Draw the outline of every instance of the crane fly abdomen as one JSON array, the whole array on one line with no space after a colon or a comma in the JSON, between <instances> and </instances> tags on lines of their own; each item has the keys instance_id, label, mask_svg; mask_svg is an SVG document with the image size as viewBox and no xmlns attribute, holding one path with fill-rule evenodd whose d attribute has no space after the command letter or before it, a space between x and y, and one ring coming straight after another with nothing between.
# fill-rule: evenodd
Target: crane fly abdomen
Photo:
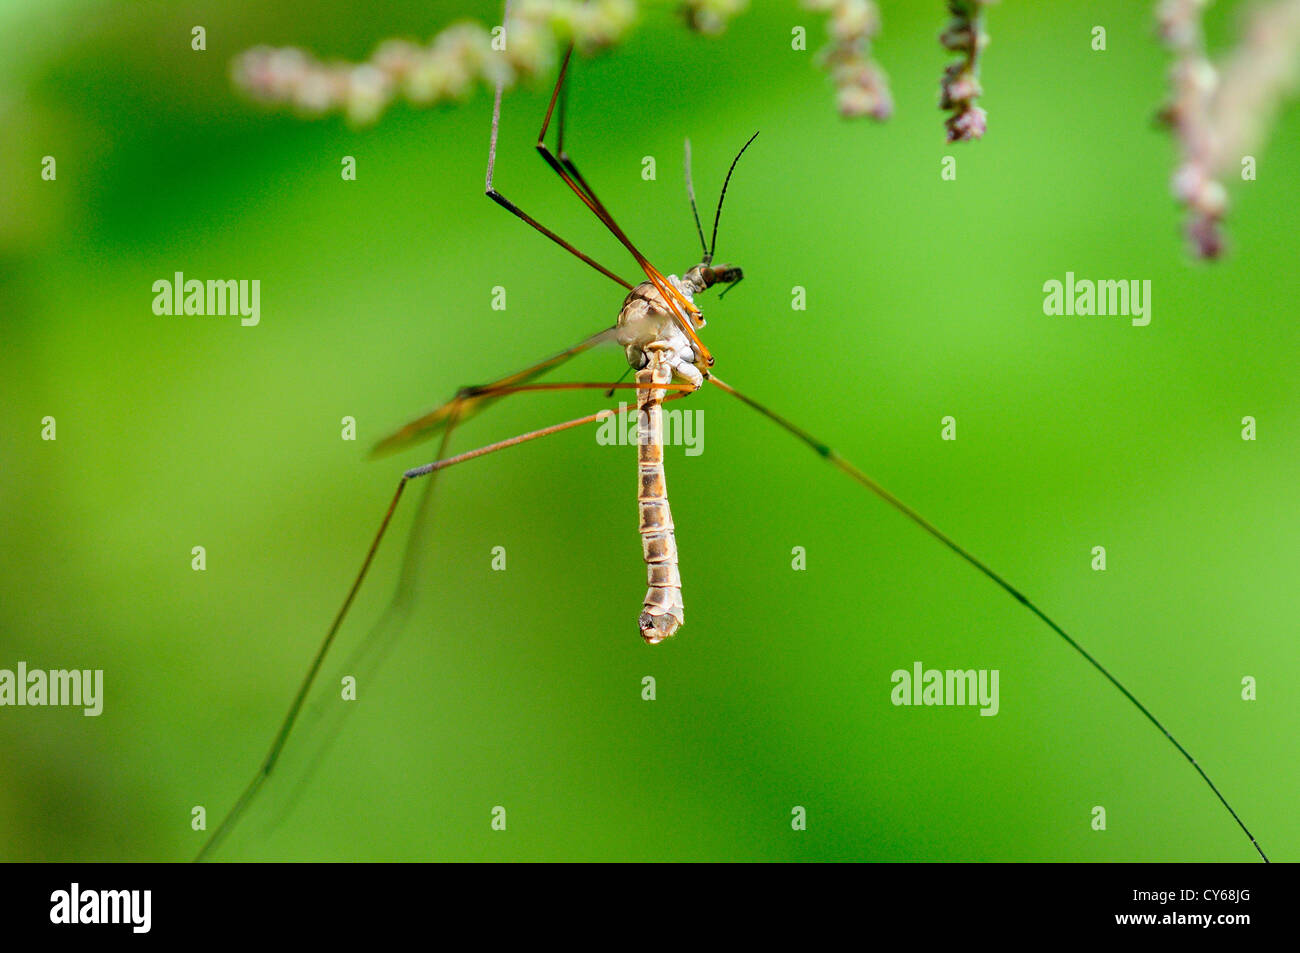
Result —
<instances>
[{"instance_id":1,"label":"crane fly abdomen","mask_svg":"<svg viewBox=\"0 0 1300 953\"><path fill-rule=\"evenodd\" d=\"M668 362L672 350L661 344L653 343L646 347L647 364L636 373L638 412L638 492L639 526L647 572L648 587L639 621L640 632L648 644L655 644L673 635L684 623L684 609L673 520L667 494L663 460L663 436L662 403L667 391L662 387L673 380L673 368Z\"/></svg>"}]
</instances>

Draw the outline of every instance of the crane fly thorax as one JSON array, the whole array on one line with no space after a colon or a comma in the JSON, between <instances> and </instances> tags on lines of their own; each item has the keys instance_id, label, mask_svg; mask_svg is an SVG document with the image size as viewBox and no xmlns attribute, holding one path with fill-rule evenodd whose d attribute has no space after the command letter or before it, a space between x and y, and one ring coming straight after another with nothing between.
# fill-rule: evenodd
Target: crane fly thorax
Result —
<instances>
[{"instance_id":1,"label":"crane fly thorax","mask_svg":"<svg viewBox=\"0 0 1300 953\"><path fill-rule=\"evenodd\" d=\"M617 321L617 339L625 348L627 359L632 368L639 370L647 365L647 351L658 351L676 376L697 386L703 383L703 376L696 364L697 356L691 342L679 325L672 308L654 283L647 281L634 287L625 299ZM693 305L695 292L701 289L693 282L670 275L666 278L682 296ZM696 322L696 327L704 325L701 316Z\"/></svg>"}]
</instances>

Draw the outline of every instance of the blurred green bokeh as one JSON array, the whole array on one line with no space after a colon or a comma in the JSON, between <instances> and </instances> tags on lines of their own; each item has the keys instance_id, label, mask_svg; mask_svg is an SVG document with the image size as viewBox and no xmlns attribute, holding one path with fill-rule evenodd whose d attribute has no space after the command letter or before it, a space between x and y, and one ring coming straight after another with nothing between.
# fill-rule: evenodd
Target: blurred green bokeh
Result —
<instances>
[{"instance_id":1,"label":"blurred green bokeh","mask_svg":"<svg viewBox=\"0 0 1300 953\"><path fill-rule=\"evenodd\" d=\"M106 710L0 708L0 858L14 860L188 860L204 838L189 827L195 804L215 826L254 771L359 563L401 469L429 459L430 445L378 463L364 459L373 440L467 384L496 378L613 322L622 293L482 197L490 97L427 112L399 106L368 130L270 112L244 101L227 79L231 56L261 42L360 59L387 35L427 36L464 13L494 23L498 4L324 0L305 11L258 2L0 4L0 301L6 314L0 425L0 667L103 668ZM991 10L984 142L947 147L936 102L943 4L886 2L878 56L890 72L898 113L886 126L840 121L813 53L789 49L794 23L820 46L821 20L790 2L760 3L719 38L688 35L665 4L652 5L632 41L575 69L569 150L625 229L663 270L681 272L699 258L681 176L682 137L691 136L702 205L710 206L735 149L761 129L730 187L718 250L748 277L725 301L703 300L719 375L819 434L1037 600L1135 692L1198 758L1274 859L1300 859L1296 539L1300 109L1285 111L1252 181L1233 186L1229 259L1208 267L1187 261L1168 184L1174 147L1152 123L1167 70L1144 3L1009 2ZM635 623L645 585L636 530L634 454L576 430L478 461L443 475L408 614L392 623L384 663L348 663L389 603L419 494L409 493L318 692L275 780L219 856L230 859L1255 860L1252 848L1193 770L1129 703L1029 613L902 518L726 395L711 389L691 399L704 412L704 453L668 457L689 624L669 645L643 647ZM626 276L628 258L531 153L547 88L507 96L497 182L508 197ZM890 705L891 671L924 665L1001 671L1001 713ZM152 314L152 282L173 274L261 279L262 322ZM1043 315L1041 285L1065 275L1152 280L1152 322ZM589 393L516 397L465 425L453 447L462 450L604 406ZM613 379L624 367L616 349L569 366L556 379ZM361 675L357 703L333 702L342 672ZM1232 35L1230 9L1215 9L1213 40ZM58 181L40 181L41 156L57 157ZM192 25L207 27L207 52L189 50ZM341 181L341 156L357 157L358 181ZM940 181L942 156L957 156L957 181ZM507 807L508 831L489 829L493 805ZM938 439L943 416L957 418L958 441ZM1108 28L1108 50L1090 50L1092 26ZM1244 415L1258 418L1259 440L1239 438ZM1258 701L1240 700L1242 677L1258 679ZM791 831L792 806L807 808L808 830ZM58 441L39 439L44 416L57 418ZM207 571L190 570L194 545L207 547ZM1107 547L1107 571L1090 569L1093 546ZM792 547L806 547L807 571L791 571ZM1107 831L1089 828L1094 805L1106 807ZM792 287L807 288L807 311L791 310ZM489 569L494 546L506 547L507 571ZM508 289L507 311L489 308L496 285ZM358 420L358 441L339 439L347 415Z\"/></svg>"}]
</instances>

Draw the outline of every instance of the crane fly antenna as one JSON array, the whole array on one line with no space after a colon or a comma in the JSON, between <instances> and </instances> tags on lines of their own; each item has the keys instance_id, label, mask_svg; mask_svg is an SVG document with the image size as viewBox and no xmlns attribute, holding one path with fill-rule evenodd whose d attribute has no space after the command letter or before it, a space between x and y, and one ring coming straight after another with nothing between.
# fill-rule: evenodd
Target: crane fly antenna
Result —
<instances>
[{"instance_id":1,"label":"crane fly antenna","mask_svg":"<svg viewBox=\"0 0 1300 953\"><path fill-rule=\"evenodd\" d=\"M685 179L689 202L702 248L704 265L711 264L712 258L712 253L704 238L701 222L699 217L692 175L691 146L689 138L686 138L684 147L685 159Z\"/></svg>"},{"instance_id":2,"label":"crane fly antenna","mask_svg":"<svg viewBox=\"0 0 1300 953\"><path fill-rule=\"evenodd\" d=\"M744 145L733 160L726 177L721 191L713 225L712 240L707 253L707 261L711 262L716 246L716 242L719 220L729 181L740 158L759 133L756 131Z\"/></svg>"}]
</instances>

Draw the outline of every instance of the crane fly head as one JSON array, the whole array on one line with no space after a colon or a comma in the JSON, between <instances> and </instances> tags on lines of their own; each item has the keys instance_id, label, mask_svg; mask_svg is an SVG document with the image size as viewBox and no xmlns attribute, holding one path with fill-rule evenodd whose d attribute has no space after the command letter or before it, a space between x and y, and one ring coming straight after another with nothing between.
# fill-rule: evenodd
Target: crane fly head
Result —
<instances>
[{"instance_id":1,"label":"crane fly head","mask_svg":"<svg viewBox=\"0 0 1300 953\"><path fill-rule=\"evenodd\" d=\"M683 284L691 284L693 293L699 293L717 284L731 285L744 278L741 267L728 264L718 265L712 265L707 260L690 269L682 278Z\"/></svg>"},{"instance_id":2,"label":"crane fly head","mask_svg":"<svg viewBox=\"0 0 1300 953\"><path fill-rule=\"evenodd\" d=\"M720 265L713 265L707 260L688 270L680 280L682 286L690 291L692 298L716 284L726 285L723 294L744 277L741 267L728 264ZM705 321L698 307L691 299L687 313L694 328L699 329L705 325Z\"/></svg>"}]
</instances>

